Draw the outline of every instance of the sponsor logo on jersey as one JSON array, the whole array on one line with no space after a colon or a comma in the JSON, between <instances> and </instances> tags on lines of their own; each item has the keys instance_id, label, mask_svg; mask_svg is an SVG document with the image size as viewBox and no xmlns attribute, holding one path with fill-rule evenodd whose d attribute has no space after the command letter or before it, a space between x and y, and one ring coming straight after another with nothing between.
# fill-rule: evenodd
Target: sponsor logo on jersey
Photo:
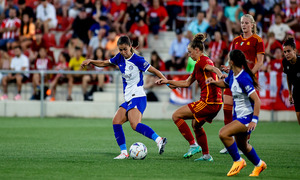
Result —
<instances>
[{"instance_id":1,"label":"sponsor logo on jersey","mask_svg":"<svg viewBox=\"0 0 300 180\"><path fill-rule=\"evenodd\" d=\"M149 63L148 62L144 62L143 66L144 66L145 69L147 67Z\"/></svg>"},{"instance_id":2,"label":"sponsor logo on jersey","mask_svg":"<svg viewBox=\"0 0 300 180\"><path fill-rule=\"evenodd\" d=\"M250 85L249 85L248 84L245 88L247 92L253 89L252 88Z\"/></svg>"},{"instance_id":3,"label":"sponsor logo on jersey","mask_svg":"<svg viewBox=\"0 0 300 180\"><path fill-rule=\"evenodd\" d=\"M127 79L131 78L132 74L128 74L122 73L122 77L126 79Z\"/></svg>"}]
</instances>

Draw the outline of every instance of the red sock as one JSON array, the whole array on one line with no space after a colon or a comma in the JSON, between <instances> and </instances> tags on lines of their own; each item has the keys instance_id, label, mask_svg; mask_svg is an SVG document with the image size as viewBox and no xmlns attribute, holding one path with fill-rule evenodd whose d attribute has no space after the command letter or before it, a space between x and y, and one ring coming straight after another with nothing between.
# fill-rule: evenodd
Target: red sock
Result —
<instances>
[{"instance_id":1,"label":"red sock","mask_svg":"<svg viewBox=\"0 0 300 180\"><path fill-rule=\"evenodd\" d=\"M202 153L205 154L209 154L208 144L207 141L207 137L203 127L199 129L195 129L196 138L197 142L201 147L202 149Z\"/></svg>"},{"instance_id":2,"label":"red sock","mask_svg":"<svg viewBox=\"0 0 300 180\"><path fill-rule=\"evenodd\" d=\"M182 119L178 119L180 120L175 121L175 123L181 133L184 137L189 143L190 145L195 144L195 140L193 135L189 127L185 121Z\"/></svg>"},{"instance_id":3,"label":"red sock","mask_svg":"<svg viewBox=\"0 0 300 180\"><path fill-rule=\"evenodd\" d=\"M233 105L224 104L223 108L224 114L224 124L226 125L230 123L231 121L232 123L232 113Z\"/></svg>"}]
</instances>

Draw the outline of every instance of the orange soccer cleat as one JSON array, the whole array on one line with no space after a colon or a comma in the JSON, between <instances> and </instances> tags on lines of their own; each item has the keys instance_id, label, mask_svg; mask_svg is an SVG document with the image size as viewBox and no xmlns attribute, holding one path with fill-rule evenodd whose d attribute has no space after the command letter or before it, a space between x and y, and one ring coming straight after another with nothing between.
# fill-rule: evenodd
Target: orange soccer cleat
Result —
<instances>
[{"instance_id":1,"label":"orange soccer cleat","mask_svg":"<svg viewBox=\"0 0 300 180\"><path fill-rule=\"evenodd\" d=\"M246 167L246 162L243 158L241 161L235 161L232 166L230 170L227 174L227 176L233 176L239 173L241 170L242 169L245 167Z\"/></svg>"},{"instance_id":2,"label":"orange soccer cleat","mask_svg":"<svg viewBox=\"0 0 300 180\"><path fill-rule=\"evenodd\" d=\"M259 167L255 167L251 174L248 176L253 176L254 177L259 176L259 174L267 168L267 166L265 162L263 160L262 163Z\"/></svg>"}]
</instances>

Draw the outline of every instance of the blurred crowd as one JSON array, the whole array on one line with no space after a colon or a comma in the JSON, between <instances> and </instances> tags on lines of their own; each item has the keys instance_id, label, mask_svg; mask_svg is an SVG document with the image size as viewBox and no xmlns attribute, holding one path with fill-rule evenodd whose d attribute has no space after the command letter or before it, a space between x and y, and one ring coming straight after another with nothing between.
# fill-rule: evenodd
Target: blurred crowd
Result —
<instances>
[{"instance_id":1,"label":"blurred crowd","mask_svg":"<svg viewBox=\"0 0 300 180\"><path fill-rule=\"evenodd\" d=\"M135 48L141 52L148 48L148 35L152 34L155 40L159 40L159 33L163 31L173 31L176 35L176 39L170 40L169 59L162 59L157 51L152 51L150 61L151 65L162 71L183 71L192 72L195 62L188 57L186 49L187 45L192 39L194 35L200 32L207 34L208 39L205 43L208 55L218 67L226 63L226 58L230 48L233 38L240 35L240 17L244 14L250 14L255 18L258 29L258 35L263 38L265 46L265 63L261 70L266 71L276 70L282 72L281 62L283 57L282 43L286 37L295 37L298 51L300 50L300 0L169 0L25 0L0 0L0 19L1 23L0 32L1 37L0 44L0 69L5 70L55 70L86 71L90 70L103 71L115 70L114 66L104 68L90 67L90 69L81 69L80 64L87 58L103 60L111 58L118 53L117 42L119 36L125 34L129 36ZM88 101L92 99L93 92L103 91L105 82L110 82L113 78L103 74L96 75L84 74L55 74L46 76L44 80L47 84L46 95L50 101L55 101L57 84L68 83L68 93L66 100L72 101L72 89L74 82L82 85L83 98ZM1 85L2 89L1 100L8 99L8 83L16 81L17 89L14 99L18 101L21 97L22 83L32 82L32 100L40 99L40 84L41 78L39 74L9 74L1 73ZM145 88L150 89L154 86L155 76L146 76ZM59 49L59 56L55 59L53 48Z\"/></svg>"}]
</instances>

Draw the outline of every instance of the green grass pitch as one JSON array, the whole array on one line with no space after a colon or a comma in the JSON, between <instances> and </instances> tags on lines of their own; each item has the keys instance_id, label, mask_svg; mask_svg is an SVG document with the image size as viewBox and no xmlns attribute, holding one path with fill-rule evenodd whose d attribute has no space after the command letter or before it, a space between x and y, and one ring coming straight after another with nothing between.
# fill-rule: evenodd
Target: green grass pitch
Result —
<instances>
[{"instance_id":1,"label":"green grass pitch","mask_svg":"<svg viewBox=\"0 0 300 180\"><path fill-rule=\"evenodd\" d=\"M196 155L189 159L182 159L183 154L188 150L188 144L179 132L177 128L171 120L143 120L143 122L151 127L160 135L169 138L163 155L158 155L156 143L133 131L128 122L123 126L126 137L128 149L132 143L139 141L144 143L148 149L148 154L145 160L113 160L119 153L119 148L115 141L110 119L49 118L42 119L36 118L8 118L0 117L0 179L71 179L171 179L178 179L182 180L189 179L254 179L248 176L252 171L254 166L246 158L247 166L235 177L225 177L232 164L231 156L218 154L223 147L218 137L218 130L223 126L223 122L219 121L204 125L208 138L210 153L214 157L214 162L194 162L201 154ZM254 146L258 154L267 163L268 168L260 175L259 179L300 179L300 126L295 122L260 122L251 137L250 143Z\"/></svg>"}]
</instances>

